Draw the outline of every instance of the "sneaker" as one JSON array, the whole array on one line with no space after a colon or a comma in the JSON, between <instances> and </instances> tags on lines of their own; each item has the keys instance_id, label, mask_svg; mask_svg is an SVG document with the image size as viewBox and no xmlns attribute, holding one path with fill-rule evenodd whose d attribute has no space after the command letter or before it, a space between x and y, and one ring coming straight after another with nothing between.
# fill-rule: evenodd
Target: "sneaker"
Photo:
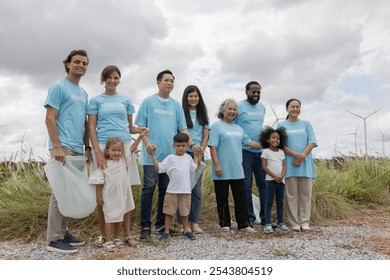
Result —
<instances>
[{"instance_id":1,"label":"sneaker","mask_svg":"<svg viewBox=\"0 0 390 280\"><path fill-rule=\"evenodd\" d=\"M70 254L79 252L77 251L79 250L75 247L69 244L69 243L62 239L59 240L50 242L47 247L47 250L53 252L65 253Z\"/></svg>"},{"instance_id":2,"label":"sneaker","mask_svg":"<svg viewBox=\"0 0 390 280\"><path fill-rule=\"evenodd\" d=\"M155 233L160 234L160 235L164 233L165 231L165 226L163 226L155 230ZM169 229L169 235L173 237L173 236L177 236L178 235L178 231L177 230Z\"/></svg>"},{"instance_id":3,"label":"sneaker","mask_svg":"<svg viewBox=\"0 0 390 280\"><path fill-rule=\"evenodd\" d=\"M185 237L190 240L195 240L196 238L194 234L192 232L188 231L188 232L182 234L183 236L184 237Z\"/></svg>"},{"instance_id":4,"label":"sneaker","mask_svg":"<svg viewBox=\"0 0 390 280\"><path fill-rule=\"evenodd\" d=\"M264 231L266 234L273 233L274 232L271 224L267 224L266 226L265 224Z\"/></svg>"},{"instance_id":5,"label":"sneaker","mask_svg":"<svg viewBox=\"0 0 390 280\"><path fill-rule=\"evenodd\" d=\"M198 223L193 223L191 227L193 233L198 234L203 234L203 230L200 228Z\"/></svg>"},{"instance_id":6,"label":"sneaker","mask_svg":"<svg viewBox=\"0 0 390 280\"><path fill-rule=\"evenodd\" d=\"M300 228L304 231L309 231L312 229L308 226L303 226Z\"/></svg>"},{"instance_id":7,"label":"sneaker","mask_svg":"<svg viewBox=\"0 0 390 280\"><path fill-rule=\"evenodd\" d=\"M239 229L240 231L245 232L255 232L255 230L251 227L250 226L243 228Z\"/></svg>"},{"instance_id":8,"label":"sneaker","mask_svg":"<svg viewBox=\"0 0 390 280\"><path fill-rule=\"evenodd\" d=\"M80 246L85 244L85 242L81 240L79 240L70 234L68 233L64 236L64 240L70 244L70 245L75 246Z\"/></svg>"},{"instance_id":9,"label":"sneaker","mask_svg":"<svg viewBox=\"0 0 390 280\"><path fill-rule=\"evenodd\" d=\"M290 229L297 232L301 231L301 227L299 226L295 226Z\"/></svg>"},{"instance_id":10,"label":"sneaker","mask_svg":"<svg viewBox=\"0 0 390 280\"><path fill-rule=\"evenodd\" d=\"M282 223L278 225L278 229L283 232L288 232L291 230L284 224Z\"/></svg>"},{"instance_id":11,"label":"sneaker","mask_svg":"<svg viewBox=\"0 0 390 280\"><path fill-rule=\"evenodd\" d=\"M163 232L160 237L159 240L163 241L167 241L169 238L169 234L164 232Z\"/></svg>"},{"instance_id":12,"label":"sneaker","mask_svg":"<svg viewBox=\"0 0 390 280\"><path fill-rule=\"evenodd\" d=\"M226 226L225 227L221 227L221 231L228 232L226 231L230 231L230 227Z\"/></svg>"},{"instance_id":13,"label":"sneaker","mask_svg":"<svg viewBox=\"0 0 390 280\"><path fill-rule=\"evenodd\" d=\"M140 240L144 240L152 238L151 237L151 232L150 228L144 228L141 230L140 239Z\"/></svg>"}]
</instances>

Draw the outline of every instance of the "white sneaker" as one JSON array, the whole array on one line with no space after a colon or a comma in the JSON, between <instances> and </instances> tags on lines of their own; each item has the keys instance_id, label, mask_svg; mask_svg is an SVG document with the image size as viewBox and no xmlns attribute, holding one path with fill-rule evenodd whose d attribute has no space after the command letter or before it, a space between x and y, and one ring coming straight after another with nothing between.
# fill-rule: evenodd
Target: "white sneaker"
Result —
<instances>
[{"instance_id":1,"label":"white sneaker","mask_svg":"<svg viewBox=\"0 0 390 280\"><path fill-rule=\"evenodd\" d=\"M309 231L312 229L308 226L303 226L300 228L304 231Z\"/></svg>"},{"instance_id":2,"label":"white sneaker","mask_svg":"<svg viewBox=\"0 0 390 280\"><path fill-rule=\"evenodd\" d=\"M226 231L230 231L230 227L226 226L225 227L221 227L221 231L228 232Z\"/></svg>"},{"instance_id":3,"label":"white sneaker","mask_svg":"<svg viewBox=\"0 0 390 280\"><path fill-rule=\"evenodd\" d=\"M295 226L291 228L291 230L299 232L300 230L301 232L301 227L299 226Z\"/></svg>"},{"instance_id":4,"label":"white sneaker","mask_svg":"<svg viewBox=\"0 0 390 280\"><path fill-rule=\"evenodd\" d=\"M193 233L198 234L203 234L203 230L200 228L198 223L193 223L191 227Z\"/></svg>"},{"instance_id":5,"label":"white sneaker","mask_svg":"<svg viewBox=\"0 0 390 280\"><path fill-rule=\"evenodd\" d=\"M255 231L252 227L248 226L250 227L242 228L241 227L240 231L247 232L255 232Z\"/></svg>"}]
</instances>

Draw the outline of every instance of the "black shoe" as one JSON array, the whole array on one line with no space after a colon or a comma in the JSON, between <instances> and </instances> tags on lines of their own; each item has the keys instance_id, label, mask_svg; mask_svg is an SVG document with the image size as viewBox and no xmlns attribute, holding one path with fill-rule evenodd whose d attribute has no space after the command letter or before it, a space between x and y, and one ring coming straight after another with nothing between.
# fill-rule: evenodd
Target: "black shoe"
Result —
<instances>
[{"instance_id":1,"label":"black shoe","mask_svg":"<svg viewBox=\"0 0 390 280\"><path fill-rule=\"evenodd\" d=\"M173 237L173 236L177 236L179 232L177 230L169 229L169 235ZM163 234L165 231L165 226L162 227L155 230L155 233L159 234Z\"/></svg>"},{"instance_id":2,"label":"black shoe","mask_svg":"<svg viewBox=\"0 0 390 280\"><path fill-rule=\"evenodd\" d=\"M75 246L80 246L85 244L85 242L76 238L67 232L65 236L64 235L64 240L70 244L70 245Z\"/></svg>"},{"instance_id":3,"label":"black shoe","mask_svg":"<svg viewBox=\"0 0 390 280\"><path fill-rule=\"evenodd\" d=\"M69 244L69 243L62 239L59 240L50 242L47 247L47 250L52 252L67 253L65 254L77 253L78 251L79 250L75 247Z\"/></svg>"},{"instance_id":4,"label":"black shoe","mask_svg":"<svg viewBox=\"0 0 390 280\"><path fill-rule=\"evenodd\" d=\"M253 228L254 226L254 221L249 221L249 226Z\"/></svg>"},{"instance_id":5,"label":"black shoe","mask_svg":"<svg viewBox=\"0 0 390 280\"><path fill-rule=\"evenodd\" d=\"M151 237L151 232L150 228L144 228L141 230L140 239L140 240L144 240L152 238Z\"/></svg>"}]
</instances>

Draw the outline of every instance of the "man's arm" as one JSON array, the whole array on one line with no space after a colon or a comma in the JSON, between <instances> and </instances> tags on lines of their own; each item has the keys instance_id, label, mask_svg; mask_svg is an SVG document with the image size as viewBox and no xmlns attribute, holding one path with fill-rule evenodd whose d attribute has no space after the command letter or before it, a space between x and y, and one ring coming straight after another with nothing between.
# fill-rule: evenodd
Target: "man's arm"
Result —
<instances>
[{"instance_id":1,"label":"man's arm","mask_svg":"<svg viewBox=\"0 0 390 280\"><path fill-rule=\"evenodd\" d=\"M47 106L45 122L49 136L50 139L54 148L53 158L54 157L57 161L60 161L64 166L66 162L66 158L63 150L61 144L59 137L58 132L56 121L58 116L58 110L55 109L49 106Z\"/></svg>"}]
</instances>

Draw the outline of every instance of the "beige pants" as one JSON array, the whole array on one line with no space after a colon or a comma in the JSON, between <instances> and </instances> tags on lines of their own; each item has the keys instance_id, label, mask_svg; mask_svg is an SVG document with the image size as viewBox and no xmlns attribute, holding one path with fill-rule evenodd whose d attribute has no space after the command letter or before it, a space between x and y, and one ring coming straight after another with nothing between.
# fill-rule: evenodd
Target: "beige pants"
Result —
<instances>
[{"instance_id":1,"label":"beige pants","mask_svg":"<svg viewBox=\"0 0 390 280\"><path fill-rule=\"evenodd\" d=\"M47 239L47 242L55 241L61 239L63 239L68 229L68 220L70 219L62 215L59 210L57 200L52 192L50 199L48 213ZM84 155L75 152L68 148L63 147L64 154L67 156L80 156ZM50 155L53 156L54 150L50 150Z\"/></svg>"},{"instance_id":2,"label":"beige pants","mask_svg":"<svg viewBox=\"0 0 390 280\"><path fill-rule=\"evenodd\" d=\"M313 179L306 177L290 177L285 179L285 197L287 209L287 216L291 227L304 226L309 226L310 222L311 208L311 199L312 191Z\"/></svg>"}]
</instances>

